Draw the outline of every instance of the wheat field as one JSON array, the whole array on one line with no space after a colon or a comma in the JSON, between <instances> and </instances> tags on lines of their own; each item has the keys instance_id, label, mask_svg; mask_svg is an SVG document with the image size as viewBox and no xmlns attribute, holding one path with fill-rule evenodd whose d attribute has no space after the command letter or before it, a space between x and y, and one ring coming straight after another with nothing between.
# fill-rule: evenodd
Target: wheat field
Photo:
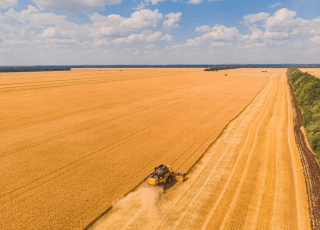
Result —
<instances>
[{"instance_id":1,"label":"wheat field","mask_svg":"<svg viewBox=\"0 0 320 230\"><path fill-rule=\"evenodd\" d=\"M161 163L171 165L176 171L187 172L203 154L212 142L216 140L228 123L244 110L268 82L271 72L263 73L258 69L243 69L214 72L206 72L201 69L138 69L74 69L68 72L13 73L1 74L0 95L1 118L0 137L0 176L1 180L0 197L0 229L81 229L112 205L112 203L136 187L153 168Z\"/></svg>"}]
</instances>

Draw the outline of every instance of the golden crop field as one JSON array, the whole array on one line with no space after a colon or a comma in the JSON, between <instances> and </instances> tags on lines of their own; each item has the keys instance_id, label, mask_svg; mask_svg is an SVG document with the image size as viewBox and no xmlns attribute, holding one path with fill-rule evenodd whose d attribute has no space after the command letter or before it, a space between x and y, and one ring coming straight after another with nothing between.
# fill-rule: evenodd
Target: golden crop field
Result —
<instances>
[{"instance_id":1,"label":"golden crop field","mask_svg":"<svg viewBox=\"0 0 320 230\"><path fill-rule=\"evenodd\" d=\"M298 68L303 72L307 72L312 75L317 77L320 78L320 69L318 68Z\"/></svg>"},{"instance_id":2,"label":"golden crop field","mask_svg":"<svg viewBox=\"0 0 320 230\"><path fill-rule=\"evenodd\" d=\"M215 72L205 72L201 69L151 69L75 69L69 72L4 73L0 74L0 95L1 118L0 137L0 176L1 180L0 197L0 229L81 229L107 209L116 200L129 192L156 166L161 163L171 165L175 170L185 172L194 164L210 145L220 134L227 124L243 110L265 86L271 73L262 73L257 69L230 70ZM280 182L287 183L295 181L295 177L282 177L282 167L292 167L280 161L274 173L277 183L271 184L268 188L292 194L287 188L282 187ZM258 114L257 119L272 113L270 109L278 95L286 96L277 92L273 87L267 105ZM259 157L268 157L258 151L253 154L245 152L241 155L241 159L257 160L263 162ZM280 199L277 204L286 204L288 198L279 196L269 197L263 192L263 201ZM236 164L237 154L232 151L230 166L226 167L225 172ZM253 172L260 165L254 164L246 170ZM250 130L250 142L254 141L256 136ZM240 171L234 174L238 177L242 176L240 167L235 168ZM262 146L270 142L258 139ZM296 214L289 212L283 216L288 217ZM230 211L237 207L233 201ZM286 115L283 111L280 118L285 119ZM230 192L231 184L225 187ZM281 83L273 80L273 85ZM229 174L222 174L227 179ZM241 195L243 190L237 191ZM262 127L266 128L265 121ZM259 174L258 178L265 176Z\"/></svg>"},{"instance_id":3,"label":"golden crop field","mask_svg":"<svg viewBox=\"0 0 320 230\"><path fill-rule=\"evenodd\" d=\"M272 73L267 84L263 90L245 110L235 119L230 123L217 140L206 152L203 157L193 168L188 175L188 180L182 183L177 183L173 189L169 189L164 193L158 188L142 186L115 204L113 209L96 222L90 229L104 230L109 229L192 229L196 230L213 229L311 229L305 181L302 166L293 131L293 112L287 79L285 73L287 69L267 69Z\"/></svg>"}]
</instances>

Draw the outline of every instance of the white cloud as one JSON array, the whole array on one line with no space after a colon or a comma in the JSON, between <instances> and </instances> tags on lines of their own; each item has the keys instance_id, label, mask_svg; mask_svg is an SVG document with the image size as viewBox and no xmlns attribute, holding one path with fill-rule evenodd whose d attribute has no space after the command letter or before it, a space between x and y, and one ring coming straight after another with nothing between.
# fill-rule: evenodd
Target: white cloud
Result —
<instances>
[{"instance_id":1,"label":"white cloud","mask_svg":"<svg viewBox=\"0 0 320 230\"><path fill-rule=\"evenodd\" d=\"M318 36L320 35L316 36L310 39L311 41L317 44L320 44L320 36Z\"/></svg>"},{"instance_id":2,"label":"white cloud","mask_svg":"<svg viewBox=\"0 0 320 230\"><path fill-rule=\"evenodd\" d=\"M243 18L245 22L254 23L258 21L262 21L267 19L269 17L269 13L261 12L262 13L254 14L250 14L243 17Z\"/></svg>"},{"instance_id":3,"label":"white cloud","mask_svg":"<svg viewBox=\"0 0 320 230\"><path fill-rule=\"evenodd\" d=\"M132 53L137 56L141 54L142 53L138 50Z\"/></svg>"},{"instance_id":4,"label":"white cloud","mask_svg":"<svg viewBox=\"0 0 320 230\"><path fill-rule=\"evenodd\" d=\"M249 32L241 35L237 27L228 27L224 25L216 25L212 27L208 25L200 25L193 30L194 36L176 39L176 44L167 46L173 39L172 35L164 33L165 29L177 27L182 17L182 13L166 13L165 16L157 10L144 9L138 10L127 16L115 14L103 15L91 12L85 14L91 19L83 25L69 21L69 16L74 15L63 12L54 13L34 6L28 6L28 8L20 11L16 8L0 11L0 53L6 62L5 64L30 64L46 64L74 64L77 60L98 65L101 60L105 63L182 63L199 63L208 61L217 62L244 62L251 59L259 52L255 57L257 61L270 57L283 57L280 55L296 52L302 53L306 50L313 50L314 58L320 52L318 48L320 44L320 17L309 20L298 17L296 12L285 8L277 10L272 16L264 12L244 16L242 24L248 27ZM85 2L81 0L78 4L97 4L96 1ZM8 51L21 59L9 58ZM158 4L159 0L149 0L149 4ZM241 59L247 54L248 59ZM238 56L238 59L231 59ZM157 57L153 56L157 52Z\"/></svg>"},{"instance_id":5,"label":"white cloud","mask_svg":"<svg viewBox=\"0 0 320 230\"><path fill-rule=\"evenodd\" d=\"M289 37L289 33L287 32L277 32L267 31L264 33L264 37L266 38L275 39L282 39L287 38Z\"/></svg>"},{"instance_id":6,"label":"white cloud","mask_svg":"<svg viewBox=\"0 0 320 230\"><path fill-rule=\"evenodd\" d=\"M66 18L64 15L58 15L51 13L40 13L38 14L33 14L30 18L30 24L35 27L43 25L50 25L60 23L64 22Z\"/></svg>"},{"instance_id":7,"label":"white cloud","mask_svg":"<svg viewBox=\"0 0 320 230\"><path fill-rule=\"evenodd\" d=\"M18 12L11 8L1 16L0 27L9 29L1 36L2 44L12 45L21 44L36 44L39 46L49 47L53 44L72 44L84 47L93 47L139 43L168 42L172 40L172 36L168 34L163 34L157 29L162 25L163 15L157 10L153 10L145 9L133 12L130 17L126 18L119 15L113 14L106 16L101 15L95 12L90 16L91 24L78 24L68 21L65 15L61 15L53 13L45 13L33 6L28 6L28 9ZM181 13L173 13L166 16L169 21L168 26L175 26L176 22L180 20ZM173 18L174 24L170 24ZM9 37L9 31L12 31L11 35ZM32 38L32 41L24 40ZM24 38L27 33L28 38Z\"/></svg>"},{"instance_id":8,"label":"white cloud","mask_svg":"<svg viewBox=\"0 0 320 230\"><path fill-rule=\"evenodd\" d=\"M311 34L320 34L320 28L319 27L317 28L312 28L311 30ZM316 24L320 23L320 21L314 20L312 21Z\"/></svg>"},{"instance_id":9,"label":"white cloud","mask_svg":"<svg viewBox=\"0 0 320 230\"><path fill-rule=\"evenodd\" d=\"M16 45L22 45L27 43L23 38L23 33L25 32L20 30L16 33L10 32L10 33L4 36L3 37L3 42L1 44L6 46L11 45L15 46Z\"/></svg>"},{"instance_id":10,"label":"white cloud","mask_svg":"<svg viewBox=\"0 0 320 230\"><path fill-rule=\"evenodd\" d=\"M249 50L247 49L253 50L257 50L257 49L259 50L264 48L268 45L265 43L248 43L244 44L239 44L237 45L237 49L244 50Z\"/></svg>"},{"instance_id":11,"label":"white cloud","mask_svg":"<svg viewBox=\"0 0 320 230\"><path fill-rule=\"evenodd\" d=\"M93 44L93 46L97 47L102 46L108 46L110 45L110 41L109 43L108 39L101 39L95 38Z\"/></svg>"},{"instance_id":12,"label":"white cloud","mask_svg":"<svg viewBox=\"0 0 320 230\"><path fill-rule=\"evenodd\" d=\"M262 40L264 35L262 31L259 29L253 29L252 32L252 34L250 38L253 40Z\"/></svg>"},{"instance_id":13,"label":"white cloud","mask_svg":"<svg viewBox=\"0 0 320 230\"><path fill-rule=\"evenodd\" d=\"M18 29L18 28L15 27L15 26L8 23L5 23L1 22L1 21L0 19L0 28L1 28L5 31L14 31Z\"/></svg>"},{"instance_id":14,"label":"white cloud","mask_svg":"<svg viewBox=\"0 0 320 230\"><path fill-rule=\"evenodd\" d=\"M18 0L1 0L0 9L2 8L6 8L16 6L18 2Z\"/></svg>"},{"instance_id":15,"label":"white cloud","mask_svg":"<svg viewBox=\"0 0 320 230\"><path fill-rule=\"evenodd\" d=\"M270 44L275 44L279 45L283 40L298 39L302 39L307 37L313 34L320 34L320 18L316 18L312 20L307 20L300 18L296 17L297 15L296 11L291 11L285 8L282 8L274 13L274 15L270 16L265 13L264 14L248 15L244 17L245 21L244 25L247 25L252 32L252 35L246 35L242 37L246 40L251 39L252 41L257 40L263 40L260 33L264 33L264 39L267 39ZM264 23L264 32L255 24L249 24L254 22L258 19L263 19ZM273 40L279 40L277 41L271 41Z\"/></svg>"},{"instance_id":16,"label":"white cloud","mask_svg":"<svg viewBox=\"0 0 320 230\"><path fill-rule=\"evenodd\" d=\"M163 0L151 0L151 3L154 5L159 4L157 3L165 0Z\"/></svg>"},{"instance_id":17,"label":"white cloud","mask_svg":"<svg viewBox=\"0 0 320 230\"><path fill-rule=\"evenodd\" d=\"M229 27L229 28L222 25L215 25L211 30L211 31L203 35L202 36L203 39L210 40L231 40L236 38L239 36L238 29L234 27Z\"/></svg>"},{"instance_id":18,"label":"white cloud","mask_svg":"<svg viewBox=\"0 0 320 230\"><path fill-rule=\"evenodd\" d=\"M207 32L211 31L211 27L207 25L202 25L204 26L197 27L195 31L198 32Z\"/></svg>"},{"instance_id":19,"label":"white cloud","mask_svg":"<svg viewBox=\"0 0 320 230\"><path fill-rule=\"evenodd\" d=\"M159 31L156 32L150 31L143 31L142 33L138 34L131 34L127 37L117 38L112 40L111 43L111 44L118 45L125 44L129 44L145 42L151 42L166 41L170 41L172 40L172 36L167 34L165 35L161 34L163 33Z\"/></svg>"},{"instance_id":20,"label":"white cloud","mask_svg":"<svg viewBox=\"0 0 320 230\"><path fill-rule=\"evenodd\" d=\"M126 18L124 18L119 15L112 14L107 16L103 16L97 13L95 13L91 15L90 18L93 23L92 24L93 27L98 28L99 28L99 33L107 35L112 34L119 33L119 27L122 22L126 20Z\"/></svg>"},{"instance_id":21,"label":"white cloud","mask_svg":"<svg viewBox=\"0 0 320 230\"><path fill-rule=\"evenodd\" d=\"M177 50L181 48L187 48L185 47L194 48L200 48L203 44L203 39L201 37L197 37L193 39L187 39L187 42L183 44L177 44L170 46L168 46L164 49L167 50Z\"/></svg>"},{"instance_id":22,"label":"white cloud","mask_svg":"<svg viewBox=\"0 0 320 230\"><path fill-rule=\"evenodd\" d=\"M202 3L202 0L190 0L186 3L191 4L198 4Z\"/></svg>"},{"instance_id":23,"label":"white cloud","mask_svg":"<svg viewBox=\"0 0 320 230\"><path fill-rule=\"evenodd\" d=\"M145 46L146 49L150 49L155 48L155 45L149 45Z\"/></svg>"},{"instance_id":24,"label":"white cloud","mask_svg":"<svg viewBox=\"0 0 320 230\"><path fill-rule=\"evenodd\" d=\"M140 10L144 8L146 7L144 6L150 5L150 3L153 5L155 5L159 3L160 2L165 1L163 0L144 0L140 2L139 5L134 9L136 10Z\"/></svg>"},{"instance_id":25,"label":"white cloud","mask_svg":"<svg viewBox=\"0 0 320 230\"><path fill-rule=\"evenodd\" d=\"M282 31L280 30L286 29L286 30L296 26L298 25L296 23L300 24L300 19L296 20L292 19L298 14L294 11L291 11L285 8L282 8L275 13L274 16L269 17L266 22L266 26L265 24L267 30L271 29L273 30L277 30Z\"/></svg>"},{"instance_id":26,"label":"white cloud","mask_svg":"<svg viewBox=\"0 0 320 230\"><path fill-rule=\"evenodd\" d=\"M269 6L270 8L274 8L281 5L281 2L277 2L277 3L270 5Z\"/></svg>"},{"instance_id":27,"label":"white cloud","mask_svg":"<svg viewBox=\"0 0 320 230\"><path fill-rule=\"evenodd\" d=\"M78 42L74 39L63 39L51 38L46 40L48 41L46 42L53 43L57 43L64 44L74 43Z\"/></svg>"},{"instance_id":28,"label":"white cloud","mask_svg":"<svg viewBox=\"0 0 320 230\"><path fill-rule=\"evenodd\" d=\"M105 9L105 5L112 5L121 3L121 0L53 0L55 1L49 0L32 0L40 9L45 10L52 10L73 11L90 11L98 9L103 10Z\"/></svg>"},{"instance_id":29,"label":"white cloud","mask_svg":"<svg viewBox=\"0 0 320 230\"><path fill-rule=\"evenodd\" d=\"M47 38L64 39L69 39L71 38L70 33L70 31L66 30L59 29L56 27L49 27L45 29L44 29L42 33L37 36L40 38Z\"/></svg>"},{"instance_id":30,"label":"white cloud","mask_svg":"<svg viewBox=\"0 0 320 230\"><path fill-rule=\"evenodd\" d=\"M19 24L23 24L25 28L26 27L40 27L46 25L52 25L65 21L66 17L65 15L59 15L52 13L45 13L39 12L39 11L36 7L29 5L27 9L20 12L18 12L11 8L5 13L3 14L2 19L3 22L7 22L11 24L13 26L19 26Z\"/></svg>"},{"instance_id":31,"label":"white cloud","mask_svg":"<svg viewBox=\"0 0 320 230\"><path fill-rule=\"evenodd\" d=\"M0 53L10 53L11 51L11 49L7 48L0 48Z\"/></svg>"},{"instance_id":32,"label":"white cloud","mask_svg":"<svg viewBox=\"0 0 320 230\"><path fill-rule=\"evenodd\" d=\"M129 32L136 31L149 30L153 30L158 26L159 21L163 19L163 15L156 10L152 11L148 9L144 9L135 12L131 14L131 17L127 18L121 17L120 15L116 15L112 14L107 16L103 16L97 13L90 16L95 33L95 35L100 36L122 36Z\"/></svg>"},{"instance_id":33,"label":"white cloud","mask_svg":"<svg viewBox=\"0 0 320 230\"><path fill-rule=\"evenodd\" d=\"M191 39L187 39L187 40L188 41L183 44L178 44L170 46L167 47L166 50L174 50L185 47L190 47L199 48L205 44L211 44L211 47L224 46L230 46L232 43L232 41L236 41L239 38L241 38L241 35L239 33L237 28L233 27L226 27L222 25L215 25L214 27L210 28L210 27L206 25L195 28L197 29L195 30L199 32L206 32L204 31L208 32L202 35L202 36Z\"/></svg>"},{"instance_id":34,"label":"white cloud","mask_svg":"<svg viewBox=\"0 0 320 230\"><path fill-rule=\"evenodd\" d=\"M269 17L266 21L265 26L265 37L270 39L275 38L273 39L282 38L289 38L290 36L302 34L310 34L315 29L320 27L320 23L317 19L313 20L305 20L301 18L294 18L298 14L294 11L291 11L285 8L281 8L283 9L278 10L274 15Z\"/></svg>"},{"instance_id":35,"label":"white cloud","mask_svg":"<svg viewBox=\"0 0 320 230\"><path fill-rule=\"evenodd\" d=\"M22 45L27 43L26 41L19 39L9 39L5 41L1 44L6 45L11 45L13 46L18 45Z\"/></svg>"},{"instance_id":36,"label":"white cloud","mask_svg":"<svg viewBox=\"0 0 320 230\"><path fill-rule=\"evenodd\" d=\"M163 27L167 29L174 27L178 27L178 24L175 22L179 22L181 18L182 13L180 12L176 12L178 13L170 13L164 16L167 18L169 18L163 22Z\"/></svg>"},{"instance_id":37,"label":"white cloud","mask_svg":"<svg viewBox=\"0 0 320 230\"><path fill-rule=\"evenodd\" d=\"M200 47L203 43L202 39L199 37L198 37L194 39L188 39L186 43L185 42L185 46L192 47Z\"/></svg>"},{"instance_id":38,"label":"white cloud","mask_svg":"<svg viewBox=\"0 0 320 230\"><path fill-rule=\"evenodd\" d=\"M156 10L152 11L148 9L142 9L144 10L137 11L131 14L131 17L127 19L120 24L120 27L129 29L136 29L151 28L155 28L157 25L158 21L162 19L163 17L163 15Z\"/></svg>"},{"instance_id":39,"label":"white cloud","mask_svg":"<svg viewBox=\"0 0 320 230\"><path fill-rule=\"evenodd\" d=\"M250 34L244 35L243 34L242 39L248 43L253 42L259 42L263 40L264 39L264 35L263 31L258 28L253 28L255 27L249 29L253 32Z\"/></svg>"},{"instance_id":40,"label":"white cloud","mask_svg":"<svg viewBox=\"0 0 320 230\"><path fill-rule=\"evenodd\" d=\"M213 42L211 45L211 47L225 47L232 46L232 43L222 42Z\"/></svg>"},{"instance_id":41,"label":"white cloud","mask_svg":"<svg viewBox=\"0 0 320 230\"><path fill-rule=\"evenodd\" d=\"M146 36L146 41L149 42L164 41L172 41L172 36L168 34L164 35L162 35L162 32L158 31L154 33Z\"/></svg>"}]
</instances>

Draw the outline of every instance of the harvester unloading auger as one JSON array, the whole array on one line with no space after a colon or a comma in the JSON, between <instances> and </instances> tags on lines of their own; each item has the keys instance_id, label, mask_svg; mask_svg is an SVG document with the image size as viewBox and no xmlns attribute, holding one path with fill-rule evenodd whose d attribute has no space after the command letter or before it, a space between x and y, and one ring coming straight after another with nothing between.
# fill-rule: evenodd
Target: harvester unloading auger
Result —
<instances>
[{"instance_id":1,"label":"harvester unloading auger","mask_svg":"<svg viewBox=\"0 0 320 230\"><path fill-rule=\"evenodd\" d=\"M185 172L184 174L177 172L172 171L172 167L170 166L164 165L162 164L157 167L154 168L154 171L145 178L144 181L148 180L148 184L153 185L169 184L172 180L180 181L184 181L186 176Z\"/></svg>"}]
</instances>

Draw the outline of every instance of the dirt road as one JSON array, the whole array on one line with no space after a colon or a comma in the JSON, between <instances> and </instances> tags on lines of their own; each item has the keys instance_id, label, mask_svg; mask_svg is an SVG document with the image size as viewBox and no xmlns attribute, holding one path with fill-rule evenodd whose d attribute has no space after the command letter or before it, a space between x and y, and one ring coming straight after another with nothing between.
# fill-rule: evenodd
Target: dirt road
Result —
<instances>
[{"instance_id":1,"label":"dirt road","mask_svg":"<svg viewBox=\"0 0 320 230\"><path fill-rule=\"evenodd\" d=\"M265 88L242 114L229 124L218 139L209 149L188 175L188 180L182 183L178 183L164 193L156 188L143 186L116 203L114 208L93 225L91 229L232 229L311 229L305 180L293 130L293 113L288 85L286 81L285 70L278 70L278 73L273 74Z\"/></svg>"},{"instance_id":2,"label":"dirt road","mask_svg":"<svg viewBox=\"0 0 320 230\"><path fill-rule=\"evenodd\" d=\"M138 69L78 69L67 72L21 73L0 74L0 105L1 109L0 146L0 229L81 229L108 208L112 202L130 191L156 166L162 163L171 165L179 171L186 171L192 166L218 136L226 125L247 106L264 86L270 73L262 73L257 69L206 72L201 69Z\"/></svg>"}]
</instances>

